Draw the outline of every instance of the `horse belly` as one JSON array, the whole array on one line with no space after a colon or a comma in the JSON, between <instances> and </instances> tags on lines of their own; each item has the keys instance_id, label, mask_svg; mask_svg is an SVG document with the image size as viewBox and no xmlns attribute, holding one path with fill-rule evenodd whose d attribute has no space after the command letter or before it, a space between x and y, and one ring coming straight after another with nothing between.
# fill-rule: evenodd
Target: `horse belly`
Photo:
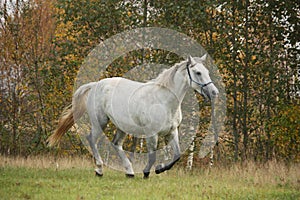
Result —
<instances>
[{"instance_id":1,"label":"horse belly","mask_svg":"<svg viewBox=\"0 0 300 200\"><path fill-rule=\"evenodd\" d=\"M162 132L168 132L174 125L174 113L172 114L170 109L166 105L162 103L161 97L155 96L155 92L156 86L136 82L121 78L111 78L103 81L102 85L97 93L102 93L99 96L99 100L97 103L114 124L120 129L128 134L131 134L142 137L147 137Z\"/></svg>"},{"instance_id":2,"label":"horse belly","mask_svg":"<svg viewBox=\"0 0 300 200\"><path fill-rule=\"evenodd\" d=\"M103 84L103 87L101 87L101 94L102 94L100 106L103 107L103 110L113 123L120 129L125 132L130 134L131 132L139 132L143 130L137 125L134 121L132 116L135 109L129 106L132 102L132 96L137 89L141 86L141 83L136 82L121 78L114 78L106 80Z\"/></svg>"}]
</instances>

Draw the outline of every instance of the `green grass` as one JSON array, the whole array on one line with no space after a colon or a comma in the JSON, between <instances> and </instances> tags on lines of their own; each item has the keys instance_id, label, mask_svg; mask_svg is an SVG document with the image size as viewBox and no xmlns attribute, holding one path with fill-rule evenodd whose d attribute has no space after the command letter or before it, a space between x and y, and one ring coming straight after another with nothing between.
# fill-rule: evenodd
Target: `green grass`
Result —
<instances>
[{"instance_id":1,"label":"green grass","mask_svg":"<svg viewBox=\"0 0 300 200\"><path fill-rule=\"evenodd\" d=\"M217 168L187 172L178 168L159 175L151 174L149 179L145 180L142 178L142 174L137 174L133 180L125 177L124 173L111 170L106 168L104 176L100 178L94 175L91 162L84 160L80 162L74 163L67 161L61 162L58 168L54 164L41 165L41 162L27 160L16 164L11 161L4 160L0 158L1 163L0 168L0 199L105 199L188 199L280 199L300 199L300 187L299 166L287 168L278 164L275 166L271 164L263 167L258 167L252 163L244 167L237 165L225 169ZM44 163L48 163L46 157ZM30 165L26 165L26 161L30 163Z\"/></svg>"}]
</instances>

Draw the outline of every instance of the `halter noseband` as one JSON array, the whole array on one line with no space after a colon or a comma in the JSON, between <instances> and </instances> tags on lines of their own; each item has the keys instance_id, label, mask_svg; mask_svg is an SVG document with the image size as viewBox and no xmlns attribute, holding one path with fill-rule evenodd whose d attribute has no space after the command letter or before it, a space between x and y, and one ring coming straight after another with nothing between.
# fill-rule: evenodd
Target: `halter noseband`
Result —
<instances>
[{"instance_id":1,"label":"halter noseband","mask_svg":"<svg viewBox=\"0 0 300 200\"><path fill-rule=\"evenodd\" d=\"M188 74L190 80L190 84L191 86L192 82L196 83L197 85L201 86L201 92L202 92L204 87L208 86L208 85L213 83L211 80L210 82L203 84L198 82L192 79L188 63L187 64L186 66Z\"/></svg>"}]
</instances>

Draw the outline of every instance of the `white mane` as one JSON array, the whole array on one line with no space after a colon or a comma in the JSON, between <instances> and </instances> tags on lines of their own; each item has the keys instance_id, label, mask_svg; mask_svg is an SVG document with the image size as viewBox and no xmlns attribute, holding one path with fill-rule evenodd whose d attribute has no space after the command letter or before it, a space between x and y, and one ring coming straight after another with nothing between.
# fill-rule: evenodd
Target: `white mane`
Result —
<instances>
[{"instance_id":1,"label":"white mane","mask_svg":"<svg viewBox=\"0 0 300 200\"><path fill-rule=\"evenodd\" d=\"M182 62L176 64L172 67L168 69L166 69L161 73L158 76L158 77L150 81L153 82L154 82L160 85L168 88L174 86L174 77L177 71L185 68L186 61L182 61Z\"/></svg>"}]
</instances>

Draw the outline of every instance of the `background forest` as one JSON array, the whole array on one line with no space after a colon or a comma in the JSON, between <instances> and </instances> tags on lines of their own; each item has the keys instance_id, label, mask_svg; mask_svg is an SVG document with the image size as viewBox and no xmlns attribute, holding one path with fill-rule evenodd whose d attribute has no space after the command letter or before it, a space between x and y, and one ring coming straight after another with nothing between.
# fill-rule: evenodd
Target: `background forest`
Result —
<instances>
[{"instance_id":1,"label":"background forest","mask_svg":"<svg viewBox=\"0 0 300 200\"><path fill-rule=\"evenodd\" d=\"M55 128L57 120L63 109L72 99L74 80L83 61L90 51L102 41L118 33L140 27L162 27L172 29L190 36L205 48L217 64L225 84L227 96L227 109L226 128L216 147L217 159L228 162L242 160L266 161L273 159L289 162L300 162L300 45L299 37L300 5L298 1L290 0L280 1L254 0L214 0L210 1L178 0L57 0L1 0L0 9L0 155L27 155L47 153L54 150L47 147L46 140ZM108 76L121 76L130 69L146 60L170 65L178 61L166 52L158 52L153 48L133 52L116 61L120 67L108 67ZM78 154L87 153L78 136L70 131L60 146L55 148L55 153ZM199 101L201 109L198 114L204 119L197 133L195 152L197 150L204 133L200 129L209 123L210 117L205 111L209 110L209 104Z\"/></svg>"}]
</instances>

